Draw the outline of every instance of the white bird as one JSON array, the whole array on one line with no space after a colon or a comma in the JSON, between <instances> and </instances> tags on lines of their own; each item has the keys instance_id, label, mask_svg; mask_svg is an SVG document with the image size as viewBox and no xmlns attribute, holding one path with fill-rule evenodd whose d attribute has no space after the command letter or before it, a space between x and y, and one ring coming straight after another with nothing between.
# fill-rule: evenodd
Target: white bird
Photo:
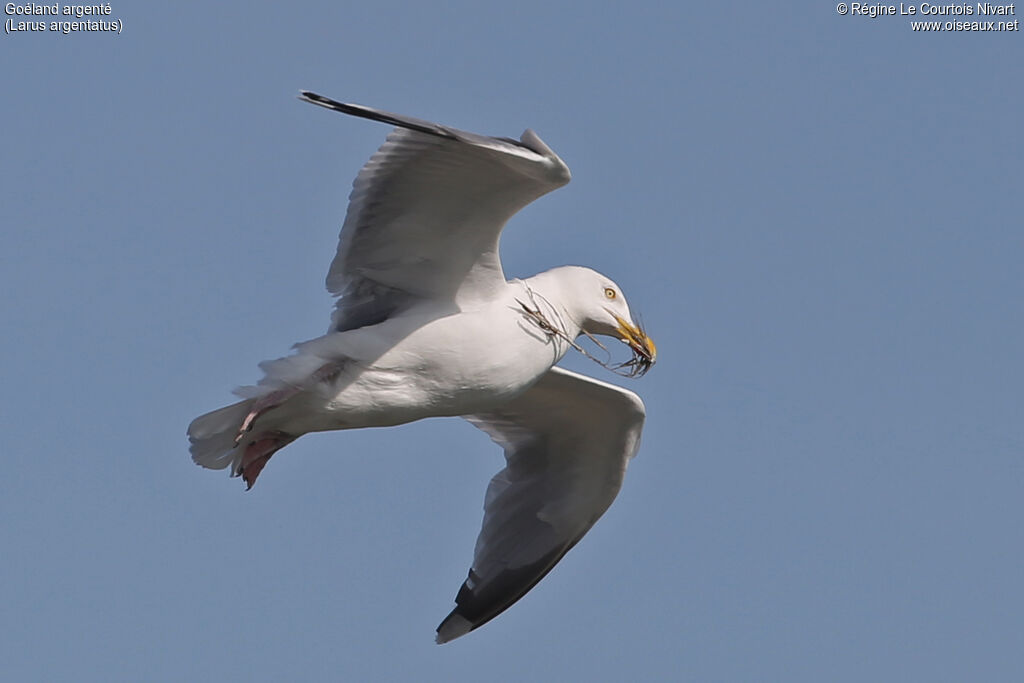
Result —
<instances>
[{"instance_id":1,"label":"white bird","mask_svg":"<svg viewBox=\"0 0 1024 683\"><path fill-rule=\"evenodd\" d=\"M576 266L558 267L524 280L506 281L499 258L499 235L508 219L527 204L570 181L568 167L531 129L518 140L489 137L302 92L301 99L333 110L398 126L355 178L337 252L326 277L327 290L338 298L328 334L296 345L293 355L260 364L266 376L257 385L236 390L244 400L196 418L187 429L194 461L207 468L230 470L251 488L270 456L307 432L396 425L434 416L463 416L504 448L507 465L491 481L485 496L483 524L468 577L457 594L456 606L437 628L437 643L448 642L488 622L522 597L574 546L610 505L620 489L627 463L637 451L645 413L641 399L632 392L554 366L582 334L614 336L632 348L633 359L621 365L632 376L642 374L655 362L656 346L634 320L618 285L596 271Z\"/></svg>"}]
</instances>

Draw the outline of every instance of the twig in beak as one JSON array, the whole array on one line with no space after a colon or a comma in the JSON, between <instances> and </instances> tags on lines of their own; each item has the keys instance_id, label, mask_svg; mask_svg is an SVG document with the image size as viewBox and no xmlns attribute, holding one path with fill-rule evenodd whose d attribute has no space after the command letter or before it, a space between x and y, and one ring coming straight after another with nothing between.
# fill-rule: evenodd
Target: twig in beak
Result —
<instances>
[{"instance_id":1,"label":"twig in beak","mask_svg":"<svg viewBox=\"0 0 1024 683\"><path fill-rule=\"evenodd\" d=\"M624 340L634 355L630 360L619 363L612 363L610 351L603 344L587 331L583 330L584 334L609 356L606 361L595 357L568 335L563 328L552 323L537 304L535 297L539 297L528 287L528 293L532 307L517 299L525 316L538 326L548 337L558 337L584 356L620 376L633 378L644 375L653 364L652 358L632 344ZM638 324L637 329L642 336L646 337L644 330Z\"/></svg>"}]
</instances>

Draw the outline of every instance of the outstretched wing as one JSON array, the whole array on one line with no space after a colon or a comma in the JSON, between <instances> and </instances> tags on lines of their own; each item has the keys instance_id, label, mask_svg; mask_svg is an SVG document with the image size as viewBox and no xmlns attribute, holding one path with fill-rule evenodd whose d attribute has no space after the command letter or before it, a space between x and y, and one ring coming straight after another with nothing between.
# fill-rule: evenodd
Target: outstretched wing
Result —
<instances>
[{"instance_id":1,"label":"outstretched wing","mask_svg":"<svg viewBox=\"0 0 1024 683\"><path fill-rule=\"evenodd\" d=\"M507 466L492 479L486 494L483 526L477 541L472 567L456 598L457 606L437 628L437 643L447 642L479 627L505 610L529 591L577 543L611 504L622 484L627 464L637 451L645 415L644 403L632 392L557 367L550 370L532 388L496 411L466 417L505 449Z\"/></svg>"},{"instance_id":2,"label":"outstretched wing","mask_svg":"<svg viewBox=\"0 0 1024 683\"><path fill-rule=\"evenodd\" d=\"M461 303L488 296L505 283L498 252L499 233L509 218L532 201L570 181L568 166L529 129L519 141L473 134L445 126L358 105L341 103L305 90L299 99L347 114L389 123L398 126L355 178L336 256L326 277L327 290L340 297L331 327L340 331L378 322L422 299Z\"/></svg>"}]
</instances>

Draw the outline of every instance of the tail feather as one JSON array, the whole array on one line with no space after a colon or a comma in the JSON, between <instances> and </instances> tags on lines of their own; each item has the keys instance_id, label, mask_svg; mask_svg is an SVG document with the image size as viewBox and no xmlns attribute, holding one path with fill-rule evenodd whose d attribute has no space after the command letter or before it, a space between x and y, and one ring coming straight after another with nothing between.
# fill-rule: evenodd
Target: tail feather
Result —
<instances>
[{"instance_id":1,"label":"tail feather","mask_svg":"<svg viewBox=\"0 0 1024 683\"><path fill-rule=\"evenodd\" d=\"M210 469L223 469L231 466L233 475L237 472L244 450L236 447L235 440L242 423L252 408L255 399L247 399L205 414L193 420L188 429L188 435L190 442L190 452L195 463Z\"/></svg>"},{"instance_id":2,"label":"tail feather","mask_svg":"<svg viewBox=\"0 0 1024 683\"><path fill-rule=\"evenodd\" d=\"M267 410L277 407L293 395L336 376L344 368L347 358L344 352L345 335L330 334L296 345L296 353L285 357L260 363L265 375L256 386L239 387L234 393L244 400L203 415L193 420L188 429L192 458L198 464L209 469L222 469L230 467L233 477L240 474L248 446L261 436L258 432L245 434L236 444L237 438L247 417L255 410L255 419ZM286 445L281 443L274 451ZM298 436L290 436L289 442Z\"/></svg>"}]
</instances>

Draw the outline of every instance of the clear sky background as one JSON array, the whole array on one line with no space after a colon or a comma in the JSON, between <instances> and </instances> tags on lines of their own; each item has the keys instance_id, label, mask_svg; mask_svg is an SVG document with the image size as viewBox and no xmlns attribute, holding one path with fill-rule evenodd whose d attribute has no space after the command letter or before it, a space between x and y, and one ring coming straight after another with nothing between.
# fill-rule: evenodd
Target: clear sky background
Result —
<instances>
[{"instance_id":1,"label":"clear sky background","mask_svg":"<svg viewBox=\"0 0 1024 683\"><path fill-rule=\"evenodd\" d=\"M1024 679L1024 426L1023 34L912 32L908 18L839 16L833 3L387 3L111 3L123 33L2 35L2 409L0 413L0 678L7 681L376 680L1008 681ZM389 129L300 103L300 88L485 133L516 136L532 126L572 167L574 181L512 219L501 246L508 276L527 276L561 263L589 264L617 280L659 344L659 364L642 380L623 380L579 357L567 365L638 391L649 406L644 441L617 502L577 547L526 598L486 627L441 648L432 639L469 567L487 481L503 464L499 448L460 419L434 420L398 428L307 436L275 457L254 489L190 463L184 431L192 417L232 400L231 388L259 379L257 364L325 331L332 302L323 286L352 179Z\"/></svg>"}]
</instances>

